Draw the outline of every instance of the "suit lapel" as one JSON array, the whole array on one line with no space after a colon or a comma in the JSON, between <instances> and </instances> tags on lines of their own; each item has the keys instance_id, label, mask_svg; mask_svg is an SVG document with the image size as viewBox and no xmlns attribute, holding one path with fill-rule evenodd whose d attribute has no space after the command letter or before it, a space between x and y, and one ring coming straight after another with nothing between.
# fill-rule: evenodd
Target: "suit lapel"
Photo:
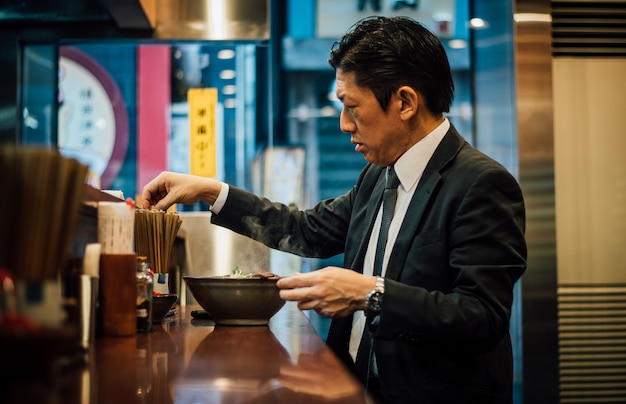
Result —
<instances>
[{"instance_id":1,"label":"suit lapel","mask_svg":"<svg viewBox=\"0 0 626 404\"><path fill-rule=\"evenodd\" d=\"M385 183L384 169L380 169L377 179L371 194L370 200L367 206L367 212L364 221L368 227L360 244L357 253L353 262L350 268L358 268L361 273L363 272L363 265L365 256L368 246L375 220L381 204Z\"/></svg>"},{"instance_id":2,"label":"suit lapel","mask_svg":"<svg viewBox=\"0 0 626 404\"><path fill-rule=\"evenodd\" d=\"M449 130L440 143L427 165L414 194L408 208L392 251L385 276L394 280L398 280L405 265L405 261L408 254L408 250L420 223L425 210L430 200L434 195L441 180L441 170L453 159L465 142L463 138L459 135L455 128L451 125Z\"/></svg>"},{"instance_id":3,"label":"suit lapel","mask_svg":"<svg viewBox=\"0 0 626 404\"><path fill-rule=\"evenodd\" d=\"M390 279L396 280L399 279L409 247L413 238L409 236L415 234L429 200L432 196L437 185L441 178L438 173L434 173L427 178L422 178L413 196L396 240L390 257L385 276Z\"/></svg>"}]
</instances>

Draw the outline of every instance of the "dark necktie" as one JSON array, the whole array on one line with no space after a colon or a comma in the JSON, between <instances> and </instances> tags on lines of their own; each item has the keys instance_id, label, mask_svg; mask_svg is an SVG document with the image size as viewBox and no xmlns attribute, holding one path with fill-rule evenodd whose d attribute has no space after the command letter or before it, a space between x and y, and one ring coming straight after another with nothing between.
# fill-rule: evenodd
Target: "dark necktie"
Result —
<instances>
[{"instance_id":1,"label":"dark necktie","mask_svg":"<svg viewBox=\"0 0 626 404\"><path fill-rule=\"evenodd\" d=\"M373 276L380 276L382 272L382 266L384 257L385 249L387 243L389 227L393 217L397 196L397 188L399 184L399 180L392 165L387 168L387 175L385 188L383 196L383 210L381 224L378 238L373 271Z\"/></svg>"},{"instance_id":2,"label":"dark necktie","mask_svg":"<svg viewBox=\"0 0 626 404\"><path fill-rule=\"evenodd\" d=\"M380 230L378 238L373 271L373 276L380 276L382 272L382 266L386 244L387 243L389 226L392 220L394 212L397 196L397 188L399 184L399 180L392 165L387 170L386 184L383 196L383 210ZM363 333L357 354L355 365L355 372L358 379L367 386L371 368L373 353L373 347L371 334L366 328Z\"/></svg>"}]
</instances>

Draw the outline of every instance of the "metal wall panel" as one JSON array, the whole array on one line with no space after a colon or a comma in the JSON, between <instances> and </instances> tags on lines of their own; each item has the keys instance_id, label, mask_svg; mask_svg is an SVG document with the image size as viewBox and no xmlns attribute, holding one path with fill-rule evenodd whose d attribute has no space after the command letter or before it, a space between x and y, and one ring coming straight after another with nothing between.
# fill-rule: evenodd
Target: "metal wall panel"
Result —
<instances>
[{"instance_id":1,"label":"metal wall panel","mask_svg":"<svg viewBox=\"0 0 626 404\"><path fill-rule=\"evenodd\" d=\"M269 19L269 0L158 0L156 4L156 20L155 37L162 39L195 39L218 40L250 40L269 39L270 34Z\"/></svg>"},{"instance_id":2,"label":"metal wall panel","mask_svg":"<svg viewBox=\"0 0 626 404\"><path fill-rule=\"evenodd\" d=\"M518 144L520 171L520 183L525 196L527 217L528 268L522 279L523 351L523 382L525 403L558 403L558 346L556 286L557 282L556 253L554 163L553 134L553 120L550 5L549 0L516 0L514 14L516 51L515 55Z\"/></svg>"},{"instance_id":3,"label":"metal wall panel","mask_svg":"<svg viewBox=\"0 0 626 404\"><path fill-rule=\"evenodd\" d=\"M565 56L588 57L626 57L626 1L620 0L599 1L579 0L552 0L553 56L558 57Z\"/></svg>"}]
</instances>

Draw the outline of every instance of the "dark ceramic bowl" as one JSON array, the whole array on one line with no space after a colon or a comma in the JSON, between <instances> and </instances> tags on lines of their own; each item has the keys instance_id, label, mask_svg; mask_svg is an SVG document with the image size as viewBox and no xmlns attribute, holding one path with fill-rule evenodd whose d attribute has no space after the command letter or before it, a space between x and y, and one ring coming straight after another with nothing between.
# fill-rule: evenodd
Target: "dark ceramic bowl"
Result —
<instances>
[{"instance_id":1,"label":"dark ceramic bowl","mask_svg":"<svg viewBox=\"0 0 626 404\"><path fill-rule=\"evenodd\" d=\"M279 297L279 288L275 285L279 277L265 278L248 278L213 276L207 277L196 277L187 276L183 277L193 296L201 307L211 316L218 325L267 325L271 317L281 309L286 302Z\"/></svg>"},{"instance_id":2,"label":"dark ceramic bowl","mask_svg":"<svg viewBox=\"0 0 626 404\"><path fill-rule=\"evenodd\" d=\"M177 302L178 298L178 294L162 294L153 296L152 319L152 323L161 323L170 310Z\"/></svg>"}]
</instances>

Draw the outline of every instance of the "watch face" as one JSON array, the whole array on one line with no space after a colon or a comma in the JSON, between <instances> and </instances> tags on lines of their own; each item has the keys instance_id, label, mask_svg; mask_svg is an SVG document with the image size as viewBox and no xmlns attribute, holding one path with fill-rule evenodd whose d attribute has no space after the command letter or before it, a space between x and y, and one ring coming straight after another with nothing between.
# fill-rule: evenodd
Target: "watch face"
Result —
<instances>
[{"instance_id":1,"label":"watch face","mask_svg":"<svg viewBox=\"0 0 626 404\"><path fill-rule=\"evenodd\" d=\"M96 61L75 47L64 46L60 48L59 71L58 148L63 155L74 158L89 166L89 170L100 177L101 188L108 188L119 172L123 163L128 145L128 120L125 103L117 86L106 70Z\"/></svg>"},{"instance_id":2,"label":"watch face","mask_svg":"<svg viewBox=\"0 0 626 404\"><path fill-rule=\"evenodd\" d=\"M368 312L371 314L378 314L380 311L382 307L382 299L383 295L379 292L374 292L368 296Z\"/></svg>"}]
</instances>

